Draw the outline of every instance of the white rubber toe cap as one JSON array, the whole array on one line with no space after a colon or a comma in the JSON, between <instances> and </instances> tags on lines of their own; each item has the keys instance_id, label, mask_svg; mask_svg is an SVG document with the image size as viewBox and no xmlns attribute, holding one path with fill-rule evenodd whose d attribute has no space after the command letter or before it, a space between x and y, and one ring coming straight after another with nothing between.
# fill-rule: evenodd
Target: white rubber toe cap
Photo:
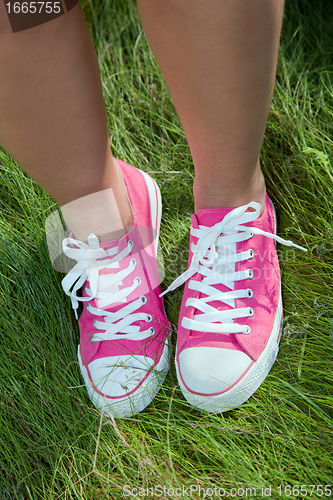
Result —
<instances>
[{"instance_id":1,"label":"white rubber toe cap","mask_svg":"<svg viewBox=\"0 0 333 500\"><path fill-rule=\"evenodd\" d=\"M97 359L91 362L88 367L93 382L97 389L104 395L115 397L121 397L125 396L136 388L144 378L154 363L152 359L142 356L125 356L108 357Z\"/></svg>"},{"instance_id":2,"label":"white rubber toe cap","mask_svg":"<svg viewBox=\"0 0 333 500\"><path fill-rule=\"evenodd\" d=\"M244 353L240 351L219 348L205 347L198 347L185 349L180 353L179 360L180 373L185 384L191 391L201 394L215 394L226 390L236 382L244 373L252 363L251 358Z\"/></svg>"}]
</instances>

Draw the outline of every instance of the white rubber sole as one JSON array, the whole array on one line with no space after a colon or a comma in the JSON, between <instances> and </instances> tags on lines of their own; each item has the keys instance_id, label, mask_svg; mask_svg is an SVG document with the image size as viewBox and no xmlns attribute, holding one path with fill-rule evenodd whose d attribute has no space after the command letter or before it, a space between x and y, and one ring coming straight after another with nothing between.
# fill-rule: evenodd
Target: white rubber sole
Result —
<instances>
[{"instance_id":1,"label":"white rubber sole","mask_svg":"<svg viewBox=\"0 0 333 500\"><path fill-rule=\"evenodd\" d=\"M79 344L77 354L81 372L83 378L87 389L88 394L95 407L106 415L111 415L116 418L124 418L132 416L144 410L153 400L159 392L169 370L172 353L171 338L171 330L170 330L159 362L146 379L132 395L121 398L112 399L101 395L95 391L90 381L86 367L83 365L80 353L80 346ZM152 226L155 232L155 254L158 258L159 248L159 236L162 211L162 203L160 191L158 185L149 175L142 171L140 171L144 178L148 190L150 201ZM161 276L160 271L159 267L159 276Z\"/></svg>"},{"instance_id":2,"label":"white rubber sole","mask_svg":"<svg viewBox=\"0 0 333 500\"><path fill-rule=\"evenodd\" d=\"M259 388L267 376L275 362L279 349L281 323L283 311L282 306L281 290L277 311L271 336L264 350L256 362L250 368L239 382L229 390L221 394L211 396L207 396L193 393L188 390L183 383L180 376L177 362L176 367L179 384L185 398L192 406L210 413L220 412L224 412L241 405Z\"/></svg>"}]
</instances>

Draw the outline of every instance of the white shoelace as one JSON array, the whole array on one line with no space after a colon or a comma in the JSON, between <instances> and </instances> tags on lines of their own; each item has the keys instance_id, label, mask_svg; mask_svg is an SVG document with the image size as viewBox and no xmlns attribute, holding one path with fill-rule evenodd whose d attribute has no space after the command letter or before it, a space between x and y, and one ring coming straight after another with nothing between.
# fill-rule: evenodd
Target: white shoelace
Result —
<instances>
[{"instance_id":1,"label":"white shoelace","mask_svg":"<svg viewBox=\"0 0 333 500\"><path fill-rule=\"evenodd\" d=\"M249 326L234 323L234 319L252 316L254 311L251 307L241 308L235 308L235 299L252 297L253 293L251 289L234 290L234 282L254 277L251 269L235 272L234 269L235 263L254 258L254 251L251 249L247 251L237 253L231 249L238 242L247 240L255 234L271 238L287 246L292 246L306 252L308 250L276 235L254 227L244 226L243 224L254 221L260 216L261 204L254 202L245 205L237 208L229 212L222 221L211 227L199 225L199 229L191 228L191 234L198 238L197 244L192 243L191 249L193 253L190 267L173 282L161 296L183 284L195 274L199 273L204 276L201 282L190 280L188 287L208 296L204 298L189 298L184 305L194 307L203 314L194 314L193 320L184 316L181 326L190 330L217 333L240 333L249 334L251 330ZM221 311L208 304L213 301L219 301L232 307L232 309ZM223 293L213 286L218 284L223 284L231 290ZM251 207L255 211L245 212Z\"/></svg>"},{"instance_id":2,"label":"white shoelace","mask_svg":"<svg viewBox=\"0 0 333 500\"><path fill-rule=\"evenodd\" d=\"M100 247L99 239L92 233L88 238L88 244L72 238L65 238L63 242L63 251L68 257L77 261L77 263L61 282L64 292L70 296L76 319L78 319L77 311L79 303L97 298L102 304L109 305L122 301L141 284L141 277L134 278L132 286L117 291L117 284L134 272L137 262L133 258L126 269L115 273L100 275L99 271L103 269L110 269L133 251L133 241L129 240L126 248L119 253L117 247L106 250ZM119 309L115 313L93 307L88 303L87 310L92 314L104 317L104 321L94 321L95 328L104 331L92 335L90 339L91 343L103 340L118 340L122 338L129 340L143 340L155 334L154 327L144 331L140 331L140 327L132 323L141 320L151 322L153 318L150 314L136 312L143 305L147 303L147 299L144 295ZM84 288L89 297L79 297L76 292L81 288L85 281L89 281L90 289ZM113 258L107 259L104 258L113 256ZM126 334L120 337L119 333ZM71 245L78 247L74 249ZM96 261L101 258L105 260Z\"/></svg>"}]
</instances>

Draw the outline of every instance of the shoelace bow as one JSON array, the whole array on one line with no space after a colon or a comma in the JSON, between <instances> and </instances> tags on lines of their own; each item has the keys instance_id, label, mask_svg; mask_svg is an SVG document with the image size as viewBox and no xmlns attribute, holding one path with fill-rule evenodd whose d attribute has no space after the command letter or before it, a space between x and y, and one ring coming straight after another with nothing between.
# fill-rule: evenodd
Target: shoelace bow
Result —
<instances>
[{"instance_id":1,"label":"shoelace bow","mask_svg":"<svg viewBox=\"0 0 333 500\"><path fill-rule=\"evenodd\" d=\"M77 312L79 301L84 302L97 298L101 304L110 305L122 301L141 284L141 278L135 278L132 286L116 291L111 291L110 287L114 287L133 272L136 266L136 259L131 259L129 266L125 269L116 273L100 275L99 270L111 267L130 254L133 248L133 241L129 240L126 248L119 253L117 247L106 250L100 247L99 240L93 233L88 238L88 244L72 238L64 238L63 243L63 251L68 257L77 261L77 263L61 282L63 290L71 299L72 307L75 312L76 319L78 319ZM152 317L145 313L136 312L141 306L147 303L147 299L144 295L119 309L115 313L93 307L88 303L87 308L88 312L98 316L104 316L104 321L94 321L95 328L106 331L91 336L90 341L113 340L123 338L130 340L142 340L155 334L153 328L140 332L140 327L132 324L136 321L143 320L148 322L152 321ZM86 288L87 297L78 297L77 292L85 282L89 280L90 290ZM116 335L119 333L127 334L123 336ZM72 248L74 244L77 248Z\"/></svg>"},{"instance_id":2,"label":"shoelace bow","mask_svg":"<svg viewBox=\"0 0 333 500\"><path fill-rule=\"evenodd\" d=\"M231 254L225 246L247 240L255 234L271 238L287 246L292 246L306 252L308 250L272 233L266 232L258 228L242 225L257 219L260 215L261 205L255 201L237 208L229 212L222 221L211 227L199 225L199 229L191 228L191 234L198 238L197 244L192 244L191 249L193 253L190 267L177 278L173 282L160 296L164 295L180 286L197 273L205 276L201 282L191 280L187 288L208 295L204 298L189 298L186 302L186 307L193 306L203 314L195 314L193 319L183 317L182 326L191 330L218 333L250 333L250 327L234 323L234 319L253 315L253 308L235 308L235 299L239 298L252 297L253 293L251 289L234 290L234 282L252 277L254 272L250 269L236 272L227 265L253 258L254 254L253 250ZM219 301L232 307L232 309L221 311L207 303L213 301ZM221 292L213 286L220 284L226 285L231 291ZM251 207L255 211L245 212Z\"/></svg>"}]
</instances>

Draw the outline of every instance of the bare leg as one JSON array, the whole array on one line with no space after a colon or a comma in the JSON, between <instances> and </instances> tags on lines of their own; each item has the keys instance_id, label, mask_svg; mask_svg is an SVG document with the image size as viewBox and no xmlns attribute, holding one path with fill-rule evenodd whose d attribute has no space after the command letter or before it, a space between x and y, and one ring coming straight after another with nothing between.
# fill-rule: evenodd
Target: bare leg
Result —
<instances>
[{"instance_id":1,"label":"bare leg","mask_svg":"<svg viewBox=\"0 0 333 500\"><path fill-rule=\"evenodd\" d=\"M18 33L11 33L3 2L0 2L0 144L34 180L38 182L60 205L66 205L89 194L112 188L120 214L125 224L130 225L132 219L131 208L120 169L112 157L109 143L107 122L97 59L91 38L78 5L66 14L46 24ZM90 210L94 211L94 206L90 206ZM97 206L97 217L100 210Z\"/></svg>"},{"instance_id":2,"label":"bare leg","mask_svg":"<svg viewBox=\"0 0 333 500\"><path fill-rule=\"evenodd\" d=\"M162 71L184 128L192 155L195 169L194 194L196 211L202 208L236 207L254 200L265 206L265 183L259 164L259 156L269 111L275 78L277 54L283 14L284 0L185 0L138 0L141 19L149 42Z\"/></svg>"}]
</instances>

